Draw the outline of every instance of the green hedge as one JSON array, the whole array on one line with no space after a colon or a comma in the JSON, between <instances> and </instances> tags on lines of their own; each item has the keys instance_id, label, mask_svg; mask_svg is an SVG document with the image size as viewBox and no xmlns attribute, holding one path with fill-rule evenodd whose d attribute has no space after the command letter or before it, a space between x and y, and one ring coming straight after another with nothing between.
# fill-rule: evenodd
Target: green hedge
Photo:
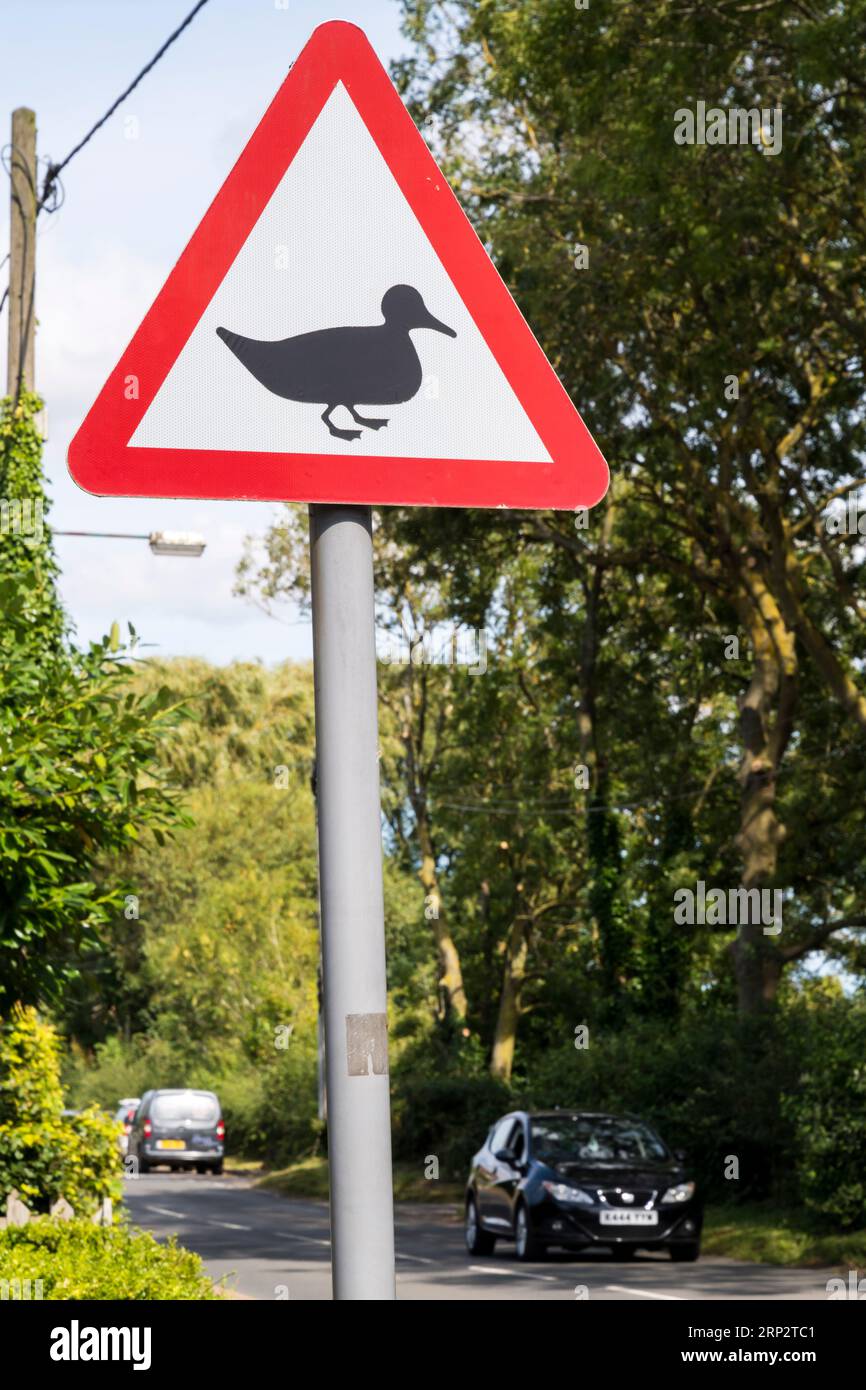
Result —
<instances>
[{"instance_id":1,"label":"green hedge","mask_svg":"<svg viewBox=\"0 0 866 1390\"><path fill-rule=\"evenodd\" d=\"M315 1050L293 1039L286 1052L276 1051L273 1059L258 1064L248 1063L212 1081L219 1096L226 1125L228 1151L234 1155L263 1159L276 1166L282 1166L321 1150L322 1127L317 1117L317 1067Z\"/></svg>"},{"instance_id":2,"label":"green hedge","mask_svg":"<svg viewBox=\"0 0 866 1390\"><path fill-rule=\"evenodd\" d=\"M823 1230L842 1232L866 1227L866 1000L836 996L818 983L760 1020L745 1021L722 1009L710 1009L667 1022L634 1020L614 1032L590 1027L589 1048L576 1050L572 1041L533 1057L527 1074L516 1078L510 1089L482 1076L432 1076L398 1072L393 1081L394 1158L420 1166L427 1155L438 1155L443 1177L462 1178L491 1121L511 1108L543 1109L555 1106L632 1113L655 1125L670 1146L686 1150L712 1200L731 1202L771 1200L795 1210L809 1210ZM739 1161L739 1178L728 1178L731 1156Z\"/></svg>"},{"instance_id":3,"label":"green hedge","mask_svg":"<svg viewBox=\"0 0 866 1390\"><path fill-rule=\"evenodd\" d=\"M410 1074L396 1076L392 1098L394 1158L417 1166L420 1173L428 1156L437 1156L442 1178L466 1178L470 1158L480 1146L491 1123L514 1104L513 1097L506 1086L488 1077L444 1077L415 1076Z\"/></svg>"},{"instance_id":4,"label":"green hedge","mask_svg":"<svg viewBox=\"0 0 866 1390\"><path fill-rule=\"evenodd\" d=\"M674 1023L634 1023L613 1034L590 1030L589 1048L577 1051L572 1044L552 1051L538 1061L520 1099L537 1107L553 1105L631 1112L654 1124L671 1147L686 1149L715 1200L771 1199L792 1208L809 1207L827 1228L851 1230L866 1225L866 1147L866 1001L829 997L818 986L761 1019L746 1022L718 1009L685 1017ZM739 1178L733 1181L724 1175L729 1155L739 1159Z\"/></svg>"},{"instance_id":5,"label":"green hedge","mask_svg":"<svg viewBox=\"0 0 866 1390\"><path fill-rule=\"evenodd\" d=\"M16 1006L0 1029L0 1206L14 1188L33 1212L46 1212L53 1201L63 1195L78 1214L89 1215L103 1197L118 1198L120 1191L121 1158L118 1145L118 1128L110 1117L94 1107L64 1119L58 1042L55 1030L32 1009Z\"/></svg>"},{"instance_id":6,"label":"green hedge","mask_svg":"<svg viewBox=\"0 0 866 1390\"><path fill-rule=\"evenodd\" d=\"M40 1216L24 1226L0 1230L0 1296L20 1297L29 1280L29 1297L47 1300L209 1300L217 1297L198 1256L177 1246L173 1238L163 1245L146 1232L123 1226L100 1227L84 1220L57 1222Z\"/></svg>"},{"instance_id":7,"label":"green hedge","mask_svg":"<svg viewBox=\"0 0 866 1390\"><path fill-rule=\"evenodd\" d=\"M812 1012L795 1038L799 1063L797 1083L783 1098L782 1109L797 1138L792 1157L799 1188L808 1208L846 1231L866 1226L866 1005L841 999Z\"/></svg>"}]
</instances>

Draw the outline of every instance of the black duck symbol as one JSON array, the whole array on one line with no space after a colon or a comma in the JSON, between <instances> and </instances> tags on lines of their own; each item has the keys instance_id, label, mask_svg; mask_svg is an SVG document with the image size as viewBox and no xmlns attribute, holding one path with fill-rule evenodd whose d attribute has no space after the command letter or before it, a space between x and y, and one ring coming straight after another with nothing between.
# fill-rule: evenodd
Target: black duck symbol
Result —
<instances>
[{"instance_id":1,"label":"black duck symbol","mask_svg":"<svg viewBox=\"0 0 866 1390\"><path fill-rule=\"evenodd\" d=\"M250 339L219 326L215 331L258 382L274 394L293 401L325 404L322 419L332 436L346 441L361 438L361 430L343 430L331 423L331 414L338 405L344 406L358 425L377 430L387 425L388 419L360 417L355 407L357 403L389 405L410 401L420 388L423 375L420 361L409 334L414 329L429 328L454 338L457 333L429 313L419 292L409 285L395 285L385 293L381 306L384 323L375 326L327 328L276 341Z\"/></svg>"}]
</instances>

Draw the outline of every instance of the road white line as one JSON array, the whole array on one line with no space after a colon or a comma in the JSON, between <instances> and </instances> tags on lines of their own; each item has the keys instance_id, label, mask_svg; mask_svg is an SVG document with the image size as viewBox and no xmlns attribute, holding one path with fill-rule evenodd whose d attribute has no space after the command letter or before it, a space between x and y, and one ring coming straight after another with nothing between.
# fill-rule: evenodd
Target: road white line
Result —
<instances>
[{"instance_id":1,"label":"road white line","mask_svg":"<svg viewBox=\"0 0 866 1390\"><path fill-rule=\"evenodd\" d=\"M272 1233L280 1238L303 1242L316 1244L321 1246L330 1247L330 1241L326 1239L309 1237L301 1234L281 1232L277 1231ZM436 1264L436 1260L397 1252L395 1258L428 1265Z\"/></svg>"},{"instance_id":2,"label":"road white line","mask_svg":"<svg viewBox=\"0 0 866 1390\"><path fill-rule=\"evenodd\" d=\"M644 1297L652 1299L670 1301L685 1301L679 1296L658 1293L622 1286L608 1285L605 1290L623 1293L635 1296Z\"/></svg>"},{"instance_id":3,"label":"road white line","mask_svg":"<svg viewBox=\"0 0 866 1390\"><path fill-rule=\"evenodd\" d=\"M469 1266L470 1271L489 1274L508 1276L523 1279L531 1279L549 1282L557 1282L556 1276L530 1273L501 1267L474 1266Z\"/></svg>"},{"instance_id":4,"label":"road white line","mask_svg":"<svg viewBox=\"0 0 866 1390\"><path fill-rule=\"evenodd\" d=\"M147 1205L145 1209L152 1212L178 1219L186 1219L185 1214L171 1209L153 1205Z\"/></svg>"},{"instance_id":5,"label":"road white line","mask_svg":"<svg viewBox=\"0 0 866 1390\"><path fill-rule=\"evenodd\" d=\"M207 1224L233 1230L251 1231L252 1227L240 1224L216 1220L209 1220Z\"/></svg>"},{"instance_id":6,"label":"road white line","mask_svg":"<svg viewBox=\"0 0 866 1390\"><path fill-rule=\"evenodd\" d=\"M301 1234L293 1233L287 1233L279 1231L275 1231L271 1233L280 1238L309 1243L330 1247L330 1240L326 1239L309 1237Z\"/></svg>"}]
</instances>

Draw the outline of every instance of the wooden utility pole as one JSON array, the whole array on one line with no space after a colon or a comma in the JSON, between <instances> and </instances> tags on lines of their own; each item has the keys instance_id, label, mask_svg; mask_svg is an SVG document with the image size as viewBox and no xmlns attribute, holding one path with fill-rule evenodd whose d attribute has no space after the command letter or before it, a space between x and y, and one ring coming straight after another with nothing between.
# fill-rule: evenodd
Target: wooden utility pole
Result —
<instances>
[{"instance_id":1,"label":"wooden utility pole","mask_svg":"<svg viewBox=\"0 0 866 1390\"><path fill-rule=\"evenodd\" d=\"M36 118L34 112L26 108L17 108L12 115L10 170L11 201L10 210L10 247L7 392L16 402L23 390L34 390L35 333L35 260L37 193L36 139Z\"/></svg>"}]
</instances>

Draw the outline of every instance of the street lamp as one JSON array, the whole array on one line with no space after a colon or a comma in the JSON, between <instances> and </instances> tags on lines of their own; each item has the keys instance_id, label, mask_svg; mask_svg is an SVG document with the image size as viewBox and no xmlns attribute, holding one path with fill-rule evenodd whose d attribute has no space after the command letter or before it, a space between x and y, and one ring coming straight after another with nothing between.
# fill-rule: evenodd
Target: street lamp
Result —
<instances>
[{"instance_id":1,"label":"street lamp","mask_svg":"<svg viewBox=\"0 0 866 1390\"><path fill-rule=\"evenodd\" d=\"M171 555L195 557L199 557L203 554L206 543L203 537L193 532L160 532L151 532L148 539L152 553L156 555Z\"/></svg>"},{"instance_id":2,"label":"street lamp","mask_svg":"<svg viewBox=\"0 0 866 1390\"><path fill-rule=\"evenodd\" d=\"M60 530L52 530L54 536L78 536L96 538L147 540L153 555L181 556L197 558L202 555L206 547L206 541L201 535L191 532L156 531L149 533L104 533L84 531Z\"/></svg>"}]
</instances>

